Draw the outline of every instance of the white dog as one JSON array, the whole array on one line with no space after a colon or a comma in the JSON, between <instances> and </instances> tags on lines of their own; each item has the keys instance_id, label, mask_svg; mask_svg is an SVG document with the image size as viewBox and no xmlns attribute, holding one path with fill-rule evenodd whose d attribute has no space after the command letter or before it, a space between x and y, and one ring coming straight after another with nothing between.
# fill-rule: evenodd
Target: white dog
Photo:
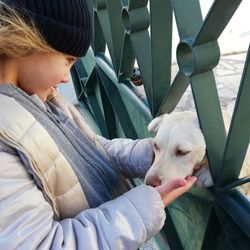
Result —
<instances>
[{"instance_id":1,"label":"white dog","mask_svg":"<svg viewBox=\"0 0 250 250\"><path fill-rule=\"evenodd\" d=\"M169 179L178 178L176 177L184 178L191 175L196 175L198 178L196 184L198 186L203 186L208 187L213 185L213 183L208 165L208 163L205 152L206 148L205 141L201 129L200 129L197 117L196 112L192 111L185 111L183 112L174 112L160 116L152 120L148 126L148 130L155 133L156 135L154 139L154 150L155 158L151 167L148 171L145 178L145 183L154 186L156 186L164 182ZM247 157L250 164L250 150L248 149L247 155L241 172L240 177L250 174L250 165L247 165ZM228 130L231 118L227 113L223 114L226 129ZM248 196L250 195L250 183L242 186L241 190Z\"/></svg>"}]
</instances>

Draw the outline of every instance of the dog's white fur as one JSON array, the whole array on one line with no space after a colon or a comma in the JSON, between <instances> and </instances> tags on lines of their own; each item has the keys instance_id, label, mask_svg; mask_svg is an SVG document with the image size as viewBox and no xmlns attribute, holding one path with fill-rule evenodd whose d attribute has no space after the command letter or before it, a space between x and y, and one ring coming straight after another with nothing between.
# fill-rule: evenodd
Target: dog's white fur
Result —
<instances>
[{"instance_id":1,"label":"dog's white fur","mask_svg":"<svg viewBox=\"0 0 250 250\"><path fill-rule=\"evenodd\" d=\"M198 186L203 186L207 187L213 185L211 175L207 163L204 164L206 146L204 138L198 122L196 112L192 111L186 111L182 112L173 112L170 114L165 114L152 120L148 126L148 130L155 133L156 135L154 139L154 148L155 158L153 163L146 175L145 179L145 183L155 186L166 181L166 180L176 178L178 177L183 178L193 174L194 168L199 168L200 165L206 165L206 167L201 169L195 174L198 178L197 183ZM248 149L247 155L241 172L240 177L243 177L250 174L250 150ZM224 112L223 116L226 130L228 130L230 124L231 116ZM250 196L250 184L246 184L240 189L248 196Z\"/></svg>"}]
</instances>

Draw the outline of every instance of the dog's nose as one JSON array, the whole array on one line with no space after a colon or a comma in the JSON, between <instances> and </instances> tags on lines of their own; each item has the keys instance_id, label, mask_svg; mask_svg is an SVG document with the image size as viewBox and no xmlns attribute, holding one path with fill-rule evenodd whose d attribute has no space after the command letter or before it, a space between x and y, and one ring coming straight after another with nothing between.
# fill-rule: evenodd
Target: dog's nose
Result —
<instances>
[{"instance_id":1,"label":"dog's nose","mask_svg":"<svg viewBox=\"0 0 250 250\"><path fill-rule=\"evenodd\" d=\"M161 185L161 179L157 176L148 176L145 181L146 185L150 185L151 186L156 187L160 185Z\"/></svg>"}]
</instances>

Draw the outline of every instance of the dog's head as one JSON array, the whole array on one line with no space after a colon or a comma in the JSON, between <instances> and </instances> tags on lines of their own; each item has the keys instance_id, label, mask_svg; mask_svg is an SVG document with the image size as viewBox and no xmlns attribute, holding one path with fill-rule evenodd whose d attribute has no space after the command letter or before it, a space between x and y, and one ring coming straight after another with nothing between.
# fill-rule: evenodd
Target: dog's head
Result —
<instances>
[{"instance_id":1,"label":"dog's head","mask_svg":"<svg viewBox=\"0 0 250 250\"><path fill-rule=\"evenodd\" d=\"M145 179L146 184L156 186L164 182L169 179L180 178L184 178L191 175L196 171L201 168L202 165L208 165L204 162L205 156L205 151L206 147L204 138L197 119L196 113L191 111L186 111L184 112L174 112L170 114L165 114L152 120L148 126L148 130L156 134L154 140L153 145L155 157L153 164L147 173Z\"/></svg>"}]
</instances>

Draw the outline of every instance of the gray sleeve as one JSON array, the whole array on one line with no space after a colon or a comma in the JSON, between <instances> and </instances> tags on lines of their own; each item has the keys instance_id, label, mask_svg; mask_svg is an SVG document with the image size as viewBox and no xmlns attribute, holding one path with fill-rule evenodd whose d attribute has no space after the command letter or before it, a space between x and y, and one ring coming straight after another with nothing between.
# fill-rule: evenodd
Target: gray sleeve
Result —
<instances>
[{"instance_id":1,"label":"gray sleeve","mask_svg":"<svg viewBox=\"0 0 250 250\"><path fill-rule=\"evenodd\" d=\"M88 209L80 213L74 218L65 219L60 221L53 220L53 212L51 206L46 202L42 193L34 183L22 165L18 157L5 153L0 153L0 249L50 249L54 250L63 249L89 249L93 250L112 249L136 249L142 244L156 234L162 228L165 218L164 206L159 194L154 188L143 185L136 187L123 195L96 208L92 209Z\"/></svg>"},{"instance_id":2,"label":"gray sleeve","mask_svg":"<svg viewBox=\"0 0 250 250\"><path fill-rule=\"evenodd\" d=\"M123 138L120 138L109 140L99 135L98 138L101 143L106 150L109 155L113 160L123 175L128 178L134 178L139 177L143 178L148 170L152 164L154 155L153 151L152 142L152 138L140 139L135 140Z\"/></svg>"}]
</instances>

